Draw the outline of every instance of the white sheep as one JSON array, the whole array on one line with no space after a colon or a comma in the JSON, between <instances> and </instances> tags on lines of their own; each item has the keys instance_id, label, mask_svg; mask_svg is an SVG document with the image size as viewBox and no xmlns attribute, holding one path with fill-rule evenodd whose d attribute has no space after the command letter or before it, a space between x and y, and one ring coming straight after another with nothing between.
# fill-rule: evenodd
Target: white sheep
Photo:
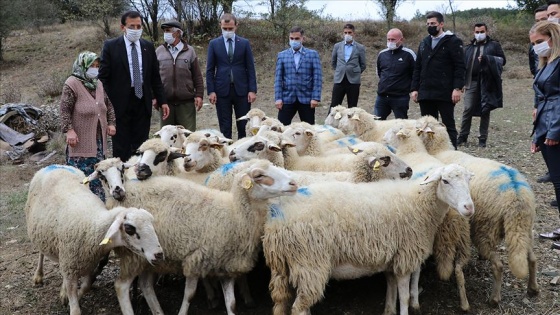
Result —
<instances>
[{"instance_id":1,"label":"white sheep","mask_svg":"<svg viewBox=\"0 0 560 315\"><path fill-rule=\"evenodd\" d=\"M340 279L353 279L384 271L394 274L397 280L401 314L408 314L409 298L409 286L411 274L418 271L423 261L431 254L434 237L438 227L450 206L466 216L473 215L474 208L467 186L472 173L457 164L434 169L424 180L398 181L385 180L375 183L336 183L320 183L300 188L297 195L291 198L285 198L273 207L274 211L270 219L266 222L263 240L263 248L267 264L271 270L270 290L274 306L273 311L274 315L287 313L291 297L290 285L296 288L297 296L291 309L293 314L309 314L310 307L320 300L329 278ZM393 314L396 307L395 295L388 295L384 314Z\"/></svg>"},{"instance_id":2,"label":"white sheep","mask_svg":"<svg viewBox=\"0 0 560 315\"><path fill-rule=\"evenodd\" d=\"M536 279L537 262L533 250L533 242L532 233L536 212L535 198L532 190L525 177L516 169L493 160L475 157L466 153L454 150L448 137L445 127L432 117L424 116L417 122L423 142L429 153L445 163L456 163L465 167L476 175L471 183L471 192L478 212L470 219L472 240L482 258L491 261L493 276L493 287L490 299L490 304L497 305L501 300L501 288L503 276L503 265L496 249L503 239L505 241L510 269L515 277L522 279L528 276L527 293L530 297L539 293L539 289Z\"/></svg>"},{"instance_id":3,"label":"white sheep","mask_svg":"<svg viewBox=\"0 0 560 315\"><path fill-rule=\"evenodd\" d=\"M460 215L455 211L449 211L445 217L435 236L433 251L433 255L436 261L438 274L441 279L448 280L454 270L455 273L461 308L464 311L469 311L470 307L466 294L465 281L463 270L463 266L469 262L471 250L470 227L468 220ZM386 132L384 138L385 142L396 150L397 155L412 167L415 173L414 178L422 178L429 171L434 168L446 165L434 157L428 154L421 139L417 134L416 128L403 128L395 127ZM418 296L414 293L411 298L411 303L414 308L418 308ZM412 286L417 289L411 291L417 293L419 277L413 277Z\"/></svg>"},{"instance_id":4,"label":"white sheep","mask_svg":"<svg viewBox=\"0 0 560 315\"><path fill-rule=\"evenodd\" d=\"M140 285L148 304L154 314L163 314L153 290L152 284L153 274L179 273L185 275L186 279L185 293L179 314L186 315L199 278L209 276L221 276L228 314L233 314L235 303L233 292L233 279L238 275L249 272L255 264L265 221L269 210L267 198L296 194L297 186L290 177L288 172L272 165L267 161L261 161L236 176L234 184L230 192L224 192L208 188L179 178L167 176L153 177L143 181L128 181L124 183L126 190L126 198L118 202L111 198L107 199L108 206L121 205L141 205L155 216L154 225L167 258L161 265L150 266L132 255L119 252L121 256L121 274L115 284L122 313L126 315L132 314L129 295L129 287L135 277L141 274Z\"/></svg>"},{"instance_id":5,"label":"white sheep","mask_svg":"<svg viewBox=\"0 0 560 315\"><path fill-rule=\"evenodd\" d=\"M345 115L348 108L341 105L337 105L337 106L331 108L330 111L325 120L325 125L329 125L335 128L339 128L339 123L341 118Z\"/></svg>"},{"instance_id":6,"label":"white sheep","mask_svg":"<svg viewBox=\"0 0 560 315\"><path fill-rule=\"evenodd\" d=\"M381 142L386 131L395 126L415 126L415 120L394 119L390 120L377 120L375 116L367 112L363 108L353 107L345 110L339 122L339 128L347 134L355 134L360 139L364 141L372 141Z\"/></svg>"},{"instance_id":7,"label":"white sheep","mask_svg":"<svg viewBox=\"0 0 560 315\"><path fill-rule=\"evenodd\" d=\"M33 244L40 252L39 262L33 280L37 284L43 284L43 260L44 256L58 263L63 282L60 293L62 303L68 300L71 315L81 314L79 300L89 289L93 280L92 276L100 260L115 248L122 247L151 264L159 263L163 258L163 253L153 226L153 215L142 209L118 207L108 212L103 202L86 187L79 184L85 177L84 173L73 167L61 165L50 165L38 171L34 176L30 184L25 210L28 235ZM78 282L81 278L81 284L78 291Z\"/></svg>"},{"instance_id":8,"label":"white sheep","mask_svg":"<svg viewBox=\"0 0 560 315\"><path fill-rule=\"evenodd\" d=\"M294 143L297 151L298 155L302 156L306 155L313 156L323 156L323 151L322 147L323 143L319 137L319 133L315 130L313 126L305 122L295 122L286 127L286 128L282 134L285 138Z\"/></svg>"},{"instance_id":9,"label":"white sheep","mask_svg":"<svg viewBox=\"0 0 560 315\"><path fill-rule=\"evenodd\" d=\"M162 126L160 130L154 133L154 137L160 138L163 142L167 144L171 147L181 149L186 137L192 132L180 125L166 125Z\"/></svg>"},{"instance_id":10,"label":"white sheep","mask_svg":"<svg viewBox=\"0 0 560 315\"><path fill-rule=\"evenodd\" d=\"M283 132L285 126L277 119L272 117L266 116L265 112L258 108L251 108L247 113L247 114L237 119L239 121L243 120L247 120L248 122L246 125L246 135L255 135L259 130L261 126L266 125L271 127L271 130L278 132Z\"/></svg>"},{"instance_id":11,"label":"white sheep","mask_svg":"<svg viewBox=\"0 0 560 315\"><path fill-rule=\"evenodd\" d=\"M249 138L244 138L242 143L240 143L230 152L229 156L230 162L241 161L247 161L253 159L262 159L267 160L280 167L284 167L284 157L282 153L282 149L287 146L292 146L296 145L289 141L281 134L277 132L269 130L270 127L262 126L256 135Z\"/></svg>"}]
</instances>

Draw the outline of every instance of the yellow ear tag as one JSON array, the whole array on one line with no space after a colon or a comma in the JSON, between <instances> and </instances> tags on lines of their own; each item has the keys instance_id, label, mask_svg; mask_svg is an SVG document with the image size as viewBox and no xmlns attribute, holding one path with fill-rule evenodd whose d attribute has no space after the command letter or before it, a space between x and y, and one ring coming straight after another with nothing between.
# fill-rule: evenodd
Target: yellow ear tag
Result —
<instances>
[{"instance_id":1,"label":"yellow ear tag","mask_svg":"<svg viewBox=\"0 0 560 315\"><path fill-rule=\"evenodd\" d=\"M101 243L98 245L105 245L111 243L111 239L107 238L103 239Z\"/></svg>"},{"instance_id":2,"label":"yellow ear tag","mask_svg":"<svg viewBox=\"0 0 560 315\"><path fill-rule=\"evenodd\" d=\"M356 148L355 148L351 151L354 153L359 153L360 150Z\"/></svg>"},{"instance_id":3,"label":"yellow ear tag","mask_svg":"<svg viewBox=\"0 0 560 315\"><path fill-rule=\"evenodd\" d=\"M243 188L247 190L252 188L253 187L253 183L251 179L249 178L244 178L242 181L241 185L242 187Z\"/></svg>"},{"instance_id":4,"label":"yellow ear tag","mask_svg":"<svg viewBox=\"0 0 560 315\"><path fill-rule=\"evenodd\" d=\"M88 178L87 177L83 179L82 184L88 184L89 182Z\"/></svg>"},{"instance_id":5,"label":"yellow ear tag","mask_svg":"<svg viewBox=\"0 0 560 315\"><path fill-rule=\"evenodd\" d=\"M379 161L375 161L373 168L374 171L379 171L380 169L381 163Z\"/></svg>"}]
</instances>

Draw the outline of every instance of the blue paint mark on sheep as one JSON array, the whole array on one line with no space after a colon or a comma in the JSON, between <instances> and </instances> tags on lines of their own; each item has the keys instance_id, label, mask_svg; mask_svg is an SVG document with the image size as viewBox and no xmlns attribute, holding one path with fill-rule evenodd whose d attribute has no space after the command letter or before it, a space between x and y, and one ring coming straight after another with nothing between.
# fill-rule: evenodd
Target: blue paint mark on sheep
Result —
<instances>
[{"instance_id":1,"label":"blue paint mark on sheep","mask_svg":"<svg viewBox=\"0 0 560 315\"><path fill-rule=\"evenodd\" d=\"M280 206L276 204L272 204L270 205L269 206L269 210L270 216L271 218L284 219L284 214Z\"/></svg>"},{"instance_id":2,"label":"blue paint mark on sheep","mask_svg":"<svg viewBox=\"0 0 560 315\"><path fill-rule=\"evenodd\" d=\"M220 172L222 176L224 176L234 168L239 162L240 161L235 161L237 162L231 162L223 165L219 168L219 172Z\"/></svg>"},{"instance_id":3,"label":"blue paint mark on sheep","mask_svg":"<svg viewBox=\"0 0 560 315\"><path fill-rule=\"evenodd\" d=\"M309 187L302 187L297 190L298 195L299 194L305 196L310 196L311 194L311 193L308 188Z\"/></svg>"},{"instance_id":4,"label":"blue paint mark on sheep","mask_svg":"<svg viewBox=\"0 0 560 315\"><path fill-rule=\"evenodd\" d=\"M46 167L45 167L43 171L46 173L53 172L51 171L58 170L66 170L75 174L79 174L78 173L75 168L69 166L61 165L50 165Z\"/></svg>"},{"instance_id":5,"label":"blue paint mark on sheep","mask_svg":"<svg viewBox=\"0 0 560 315\"><path fill-rule=\"evenodd\" d=\"M336 131L332 126L328 125L322 125L322 127L329 131L332 134L336 134Z\"/></svg>"},{"instance_id":6,"label":"blue paint mark on sheep","mask_svg":"<svg viewBox=\"0 0 560 315\"><path fill-rule=\"evenodd\" d=\"M393 146L387 145L386 146L387 148L390 152L395 154L396 152L395 148L391 147Z\"/></svg>"},{"instance_id":7,"label":"blue paint mark on sheep","mask_svg":"<svg viewBox=\"0 0 560 315\"><path fill-rule=\"evenodd\" d=\"M422 172L414 172L412 178L411 176L411 180L412 180L425 177L427 175L428 171L424 171Z\"/></svg>"},{"instance_id":8,"label":"blue paint mark on sheep","mask_svg":"<svg viewBox=\"0 0 560 315\"><path fill-rule=\"evenodd\" d=\"M350 145L354 145L357 144L357 140L356 140L355 136L349 136L348 139L348 141Z\"/></svg>"},{"instance_id":9,"label":"blue paint mark on sheep","mask_svg":"<svg viewBox=\"0 0 560 315\"><path fill-rule=\"evenodd\" d=\"M500 169L492 172L490 174L491 177L498 177L504 175L509 178L509 182L504 183L499 186L500 191L503 192L512 189L517 193L524 187L530 189L529 185L516 169L511 168L504 166L500 166Z\"/></svg>"}]
</instances>

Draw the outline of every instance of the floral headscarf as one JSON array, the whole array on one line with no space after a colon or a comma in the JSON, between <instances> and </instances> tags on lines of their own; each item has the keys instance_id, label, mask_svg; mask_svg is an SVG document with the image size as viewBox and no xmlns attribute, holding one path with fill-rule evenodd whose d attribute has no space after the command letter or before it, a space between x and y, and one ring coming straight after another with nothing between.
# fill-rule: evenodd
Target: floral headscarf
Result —
<instances>
[{"instance_id":1,"label":"floral headscarf","mask_svg":"<svg viewBox=\"0 0 560 315\"><path fill-rule=\"evenodd\" d=\"M92 79L87 77L86 73L88 68L94 63L94 61L99 59L98 55L89 51L85 51L80 53L75 61L74 60L72 71L72 75L82 81L85 86L91 90L95 90L97 85L97 79Z\"/></svg>"}]
</instances>

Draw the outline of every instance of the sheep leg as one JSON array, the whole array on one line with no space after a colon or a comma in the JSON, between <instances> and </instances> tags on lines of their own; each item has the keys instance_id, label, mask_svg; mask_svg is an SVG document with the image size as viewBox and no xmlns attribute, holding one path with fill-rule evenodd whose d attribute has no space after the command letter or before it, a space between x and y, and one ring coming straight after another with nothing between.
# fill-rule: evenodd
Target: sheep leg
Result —
<instances>
[{"instance_id":1,"label":"sheep leg","mask_svg":"<svg viewBox=\"0 0 560 315\"><path fill-rule=\"evenodd\" d=\"M269 285L269 289L271 294L271 297L274 303L273 310L273 315L284 315L288 314L289 306L289 302L292 298L291 291L289 285L289 281L287 276L278 272L274 269L271 269L271 277Z\"/></svg>"},{"instance_id":2,"label":"sheep leg","mask_svg":"<svg viewBox=\"0 0 560 315\"><path fill-rule=\"evenodd\" d=\"M236 283L238 284L240 292L243 298L244 302L247 307L252 308L256 306L256 305L252 297L248 283L247 275L246 274L242 274L241 276L237 278Z\"/></svg>"},{"instance_id":3,"label":"sheep leg","mask_svg":"<svg viewBox=\"0 0 560 315\"><path fill-rule=\"evenodd\" d=\"M180 309L178 315L187 315L188 310L190 305L190 302L194 296L194 295L196 291L198 281L198 277L194 276L187 276L185 281L185 285L183 301Z\"/></svg>"},{"instance_id":4,"label":"sheep leg","mask_svg":"<svg viewBox=\"0 0 560 315\"><path fill-rule=\"evenodd\" d=\"M401 276L397 276L397 281L399 300L400 311L400 315L408 315L408 310L410 299L410 284L411 274Z\"/></svg>"},{"instance_id":5,"label":"sheep leg","mask_svg":"<svg viewBox=\"0 0 560 315\"><path fill-rule=\"evenodd\" d=\"M34 275L33 280L34 284L37 285L42 285L43 283L43 275L44 277L43 269L44 255L41 253L40 252L37 268Z\"/></svg>"},{"instance_id":6,"label":"sheep leg","mask_svg":"<svg viewBox=\"0 0 560 315\"><path fill-rule=\"evenodd\" d=\"M153 315L163 315L164 313L159 303L156 295L154 289L153 285L155 278L155 273L151 272L143 272L139 277L139 285L143 293L145 299Z\"/></svg>"},{"instance_id":7,"label":"sheep leg","mask_svg":"<svg viewBox=\"0 0 560 315\"><path fill-rule=\"evenodd\" d=\"M397 292L397 285L395 275L391 272L385 272L385 274L387 285L385 307L383 315L396 315Z\"/></svg>"},{"instance_id":8,"label":"sheep leg","mask_svg":"<svg viewBox=\"0 0 560 315\"><path fill-rule=\"evenodd\" d=\"M78 291L78 279L66 276L63 276L63 285L66 289L68 299L68 303L70 310L70 315L80 315L81 311L79 306Z\"/></svg>"},{"instance_id":9,"label":"sheep leg","mask_svg":"<svg viewBox=\"0 0 560 315\"><path fill-rule=\"evenodd\" d=\"M492 292L491 297L489 303L496 308L501 300L501 287L503 280L503 265L500 259L498 254L495 252L491 252L490 256L489 256L492 267L493 276L494 278Z\"/></svg>"},{"instance_id":10,"label":"sheep leg","mask_svg":"<svg viewBox=\"0 0 560 315\"><path fill-rule=\"evenodd\" d=\"M413 311L413 313L420 313L419 294L419 281L421 269L421 267L417 267L419 268L413 272L411 278L410 286L410 290L411 298L410 305Z\"/></svg>"},{"instance_id":11,"label":"sheep leg","mask_svg":"<svg viewBox=\"0 0 560 315\"><path fill-rule=\"evenodd\" d=\"M214 288L209 278L203 278L202 281L207 297L208 308L210 309L214 309L218 307L219 301L216 296L214 292Z\"/></svg>"},{"instance_id":12,"label":"sheep leg","mask_svg":"<svg viewBox=\"0 0 560 315\"><path fill-rule=\"evenodd\" d=\"M298 267L291 269L291 278L296 279L292 281L297 285L297 295L294 303L292 307L292 314L302 315L310 313L310 308L321 299L324 290L329 278L328 273L323 275L320 271L315 272L310 268L303 266L298 266ZM300 272L301 273L294 273L294 269ZM307 279L313 279L312 281Z\"/></svg>"},{"instance_id":13,"label":"sheep leg","mask_svg":"<svg viewBox=\"0 0 560 315\"><path fill-rule=\"evenodd\" d=\"M457 263L455 266L455 273L457 285L457 287L460 299L461 309L466 312L470 311L470 306L466 295L465 280L463 271L462 267L464 266L461 264Z\"/></svg>"},{"instance_id":14,"label":"sheep leg","mask_svg":"<svg viewBox=\"0 0 560 315\"><path fill-rule=\"evenodd\" d=\"M92 276L85 276L81 278L80 287L78 291L78 299L79 299L86 293L90 291L93 282L95 278Z\"/></svg>"},{"instance_id":15,"label":"sheep leg","mask_svg":"<svg viewBox=\"0 0 560 315\"><path fill-rule=\"evenodd\" d=\"M115 280L115 288L121 311L123 315L134 315L134 313L130 298L130 288L132 283L136 277L135 275L129 277L123 278L120 277Z\"/></svg>"},{"instance_id":16,"label":"sheep leg","mask_svg":"<svg viewBox=\"0 0 560 315\"><path fill-rule=\"evenodd\" d=\"M529 268L529 272L528 287L527 294L532 297L538 295L539 293L539 286L538 286L536 278L537 260L532 250L530 249L528 254Z\"/></svg>"},{"instance_id":17,"label":"sheep leg","mask_svg":"<svg viewBox=\"0 0 560 315\"><path fill-rule=\"evenodd\" d=\"M235 282L234 278L226 277L227 278L222 278L220 281L222 288L223 293L224 295L224 299L228 315L234 315L236 306L235 295L234 290Z\"/></svg>"}]
</instances>

